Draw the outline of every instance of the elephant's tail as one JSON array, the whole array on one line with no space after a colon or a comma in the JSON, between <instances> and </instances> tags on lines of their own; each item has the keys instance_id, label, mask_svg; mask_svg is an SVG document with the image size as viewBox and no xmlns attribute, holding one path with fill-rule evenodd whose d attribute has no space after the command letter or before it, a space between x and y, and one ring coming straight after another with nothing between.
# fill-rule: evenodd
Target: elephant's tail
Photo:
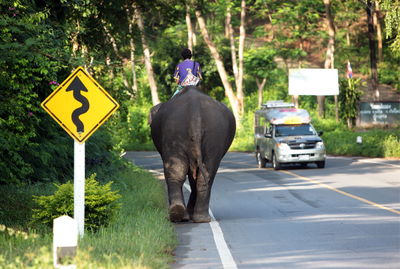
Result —
<instances>
[{"instance_id":1,"label":"elephant's tail","mask_svg":"<svg viewBox=\"0 0 400 269\"><path fill-rule=\"evenodd\" d=\"M192 153L190 165L190 169L192 173L193 179L197 180L201 178L206 182L203 183L208 184L210 177L209 173L203 161L202 143L203 143L202 139L203 135L202 121L201 118L200 111L195 111L199 113L194 113L194 116L191 120L189 131Z\"/></svg>"}]
</instances>

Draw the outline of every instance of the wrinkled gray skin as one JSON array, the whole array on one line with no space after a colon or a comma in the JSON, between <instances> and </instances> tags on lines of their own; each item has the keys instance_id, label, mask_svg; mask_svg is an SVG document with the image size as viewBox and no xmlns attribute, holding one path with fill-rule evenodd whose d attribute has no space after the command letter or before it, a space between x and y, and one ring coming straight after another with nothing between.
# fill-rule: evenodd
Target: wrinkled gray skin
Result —
<instances>
[{"instance_id":1,"label":"wrinkled gray skin","mask_svg":"<svg viewBox=\"0 0 400 269\"><path fill-rule=\"evenodd\" d=\"M168 101L152 108L150 115L151 135L154 143L163 160L164 173L168 189L170 220L174 222L188 221L190 219L194 222L209 222L211 219L208 211L212 184L221 161L231 144L235 134L235 120L231 111L224 105L198 90L192 86L188 86ZM185 181L187 175L192 189L187 206L185 206L182 188Z\"/></svg>"}]
</instances>

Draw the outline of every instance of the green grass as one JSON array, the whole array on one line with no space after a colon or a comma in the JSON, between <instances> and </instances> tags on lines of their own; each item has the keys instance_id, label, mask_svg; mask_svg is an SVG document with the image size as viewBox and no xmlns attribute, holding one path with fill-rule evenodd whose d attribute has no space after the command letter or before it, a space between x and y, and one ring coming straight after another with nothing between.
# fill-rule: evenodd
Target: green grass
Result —
<instances>
[{"instance_id":1,"label":"green grass","mask_svg":"<svg viewBox=\"0 0 400 269\"><path fill-rule=\"evenodd\" d=\"M356 156L377 157L392 158L390 157L400 158L400 128L387 130L378 129L364 130L357 131L347 130L337 130L330 132L325 132L323 136L328 154L337 155ZM356 141L357 136L362 136L362 144L357 144Z\"/></svg>"},{"instance_id":2,"label":"green grass","mask_svg":"<svg viewBox=\"0 0 400 269\"><path fill-rule=\"evenodd\" d=\"M173 226L168 219L164 185L147 172L129 164L129 167L120 172L119 179L114 181L113 188L118 189L121 196L122 207L116 220L107 227L103 227L96 233L86 232L84 237L80 241L77 256L74 261L78 268L168 268L173 259L172 252L177 243L176 235ZM6 205L0 204L1 217L0 222L0 268L53 268L52 259L52 230L44 227L28 227L32 208L32 195L47 194L53 191L52 184L39 187L34 186L24 186L22 190L5 186L0 186L0 196L2 201L8 198L14 199ZM14 202L19 200L25 206L19 205L19 210L13 210Z\"/></svg>"}]
</instances>

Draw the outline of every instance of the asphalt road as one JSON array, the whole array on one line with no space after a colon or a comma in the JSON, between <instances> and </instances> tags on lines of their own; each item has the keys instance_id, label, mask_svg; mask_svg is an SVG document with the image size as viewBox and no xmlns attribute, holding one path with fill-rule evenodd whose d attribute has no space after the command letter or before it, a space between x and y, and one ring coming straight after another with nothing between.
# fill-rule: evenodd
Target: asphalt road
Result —
<instances>
[{"instance_id":1,"label":"asphalt road","mask_svg":"<svg viewBox=\"0 0 400 269\"><path fill-rule=\"evenodd\" d=\"M270 168L257 169L254 155L246 153L228 153L223 160L214 183L211 199L211 210L221 231L227 247L221 252L216 243L221 237L215 234L211 224L198 224L190 223L176 224L180 244L176 250L176 263L171 266L174 268L400 268L400 161L362 158L328 157L325 169L319 169L314 165L304 168L297 166L286 167L282 170L275 171ZM162 163L157 152L129 152L125 155L136 164L146 169L162 172ZM224 263L224 257L231 255L234 264Z\"/></svg>"}]
</instances>

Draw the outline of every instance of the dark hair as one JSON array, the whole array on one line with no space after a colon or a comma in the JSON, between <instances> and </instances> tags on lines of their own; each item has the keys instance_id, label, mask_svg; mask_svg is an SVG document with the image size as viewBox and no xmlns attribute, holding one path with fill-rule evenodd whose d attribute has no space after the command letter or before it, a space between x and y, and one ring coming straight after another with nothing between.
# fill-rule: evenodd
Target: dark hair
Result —
<instances>
[{"instance_id":1,"label":"dark hair","mask_svg":"<svg viewBox=\"0 0 400 269\"><path fill-rule=\"evenodd\" d=\"M183 58L184 59L190 59L192 56L191 50L187 48L186 48L181 51L181 55Z\"/></svg>"}]
</instances>

